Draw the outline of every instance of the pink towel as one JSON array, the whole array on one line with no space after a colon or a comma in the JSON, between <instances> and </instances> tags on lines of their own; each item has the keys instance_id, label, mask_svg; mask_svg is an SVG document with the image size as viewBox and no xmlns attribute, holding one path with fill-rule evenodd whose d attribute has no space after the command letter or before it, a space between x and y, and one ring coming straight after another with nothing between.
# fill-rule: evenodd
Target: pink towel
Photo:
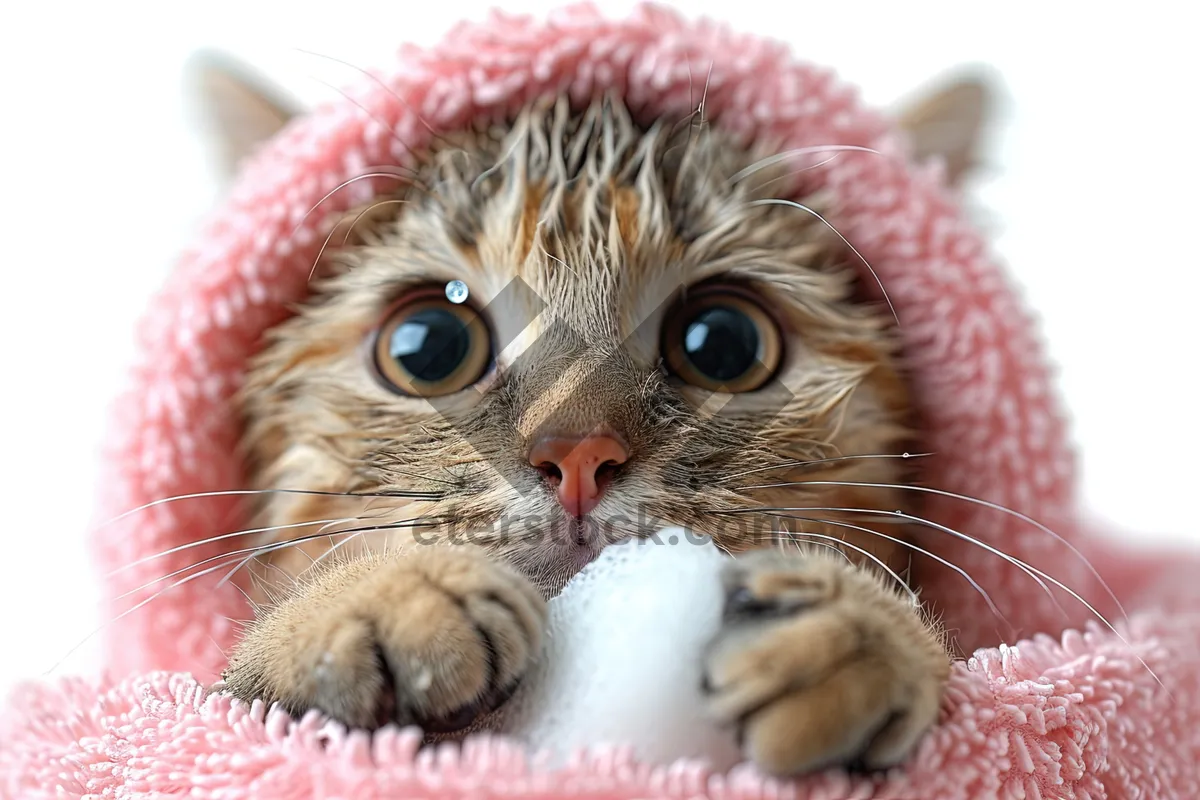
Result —
<instances>
[{"instance_id":1,"label":"pink towel","mask_svg":"<svg viewBox=\"0 0 1200 800\"><path fill-rule=\"evenodd\" d=\"M546 768L511 742L482 736L455 750L421 752L410 733L348 734L312 715L298 721L203 693L237 634L230 620L251 615L236 587L217 585L224 570L193 579L121 619L108 632L110 679L37 684L20 690L0 717L0 785L5 797L158 797L175 794L207 798L562 797L1043 798L1200 798L1200 563L1187 556L1126 551L1082 525L1074 504L1074 464L1037 337L1009 282L941 182L938 166L914 167L888 119L866 108L829 72L794 61L785 47L647 6L616 22L583 5L544 21L501 16L456 30L431 50L404 49L396 64L347 89L347 97L294 122L254 159L148 311L129 393L118 403L102 519L162 498L242 487L230 399L261 334L304 296L309 271L336 214L396 185L391 177L360 178L409 163L411 149L480 117L509 113L538 95L565 90L580 101L615 87L634 109L683 118L707 82L706 112L716 125L751 136L775 136L787 148L854 144L877 152L847 152L800 175L797 195L822 187L840 201L832 223L864 254L896 308L929 438L924 485L948 494L931 494L927 515L948 528L965 531L1045 572L1032 577L993 553L935 530L920 542L978 578L1008 622L1000 622L980 595L952 571L930 569L922 582L963 649L983 648L955 668L940 722L908 765L886 776L852 777L833 771L784 786L762 779L747 767L715 775L694 764L639 765L616 743L566 767ZM244 498L232 496L163 503L96 531L97 564L105 571L240 526ZM234 538L143 563L107 579L111 598L239 546ZM112 602L114 616L153 596L157 585ZM1057 583L1068 586L1116 625L1110 630ZM1130 614L1124 619L1095 573L1103 574ZM1019 515L954 498L957 493L1017 510Z\"/></svg>"}]
</instances>

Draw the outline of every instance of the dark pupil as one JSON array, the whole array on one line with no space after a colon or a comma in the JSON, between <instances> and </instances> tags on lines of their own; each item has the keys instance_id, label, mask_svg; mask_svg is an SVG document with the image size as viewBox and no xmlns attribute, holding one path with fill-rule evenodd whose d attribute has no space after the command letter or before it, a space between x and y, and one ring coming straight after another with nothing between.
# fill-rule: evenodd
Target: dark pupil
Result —
<instances>
[{"instance_id":1,"label":"dark pupil","mask_svg":"<svg viewBox=\"0 0 1200 800\"><path fill-rule=\"evenodd\" d=\"M757 359L759 344L758 330L752 320L745 314L733 308L717 306L701 310L686 327L683 343L684 351L695 368L709 379L724 383L737 379L753 367Z\"/></svg>"},{"instance_id":2,"label":"dark pupil","mask_svg":"<svg viewBox=\"0 0 1200 800\"><path fill-rule=\"evenodd\" d=\"M389 351L391 356L414 378L427 382L440 381L451 375L462 363L469 351L470 337L466 324L456 315L444 309L432 308L418 311L395 329L391 337Z\"/></svg>"}]
</instances>

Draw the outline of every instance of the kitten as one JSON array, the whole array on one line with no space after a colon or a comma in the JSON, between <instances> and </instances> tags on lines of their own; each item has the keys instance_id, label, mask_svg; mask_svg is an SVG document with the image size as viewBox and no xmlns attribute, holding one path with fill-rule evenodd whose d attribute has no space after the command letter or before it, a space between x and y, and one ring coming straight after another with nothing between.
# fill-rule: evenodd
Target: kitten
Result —
<instances>
[{"instance_id":1,"label":"kitten","mask_svg":"<svg viewBox=\"0 0 1200 800\"><path fill-rule=\"evenodd\" d=\"M270 333L241 393L245 454L254 489L309 489L330 494L265 494L254 524L274 531L265 542L297 540L260 558L248 589L261 607L223 674L226 691L278 703L296 713L315 707L354 727L416 723L432 734L459 731L505 700L539 652L547 600L608 544L672 525L704 534L736 557L727 572L724 626L706 653L704 692L715 716L735 729L746 756L767 772L788 776L839 763L880 769L902 761L936 718L951 659L936 627L895 578L908 562L898 527L885 538L868 533L851 510L899 508L896 490L858 486L795 486L797 461L804 479L894 485L913 479L899 455L919 439L890 312L865 296L845 246L812 214L770 202L795 166L771 165L766 144L745 148L703 120L638 119L613 96L580 109L548 97L506 122L437 138L401 191L354 213L320 264L309 301ZM901 118L919 158L941 157L953 182L970 168L987 96L981 83L964 80ZM224 135L223 164L230 166L290 115L236 72L212 63L202 84ZM319 537L300 523L326 521ZM814 542L846 553L836 560Z\"/></svg>"}]
</instances>

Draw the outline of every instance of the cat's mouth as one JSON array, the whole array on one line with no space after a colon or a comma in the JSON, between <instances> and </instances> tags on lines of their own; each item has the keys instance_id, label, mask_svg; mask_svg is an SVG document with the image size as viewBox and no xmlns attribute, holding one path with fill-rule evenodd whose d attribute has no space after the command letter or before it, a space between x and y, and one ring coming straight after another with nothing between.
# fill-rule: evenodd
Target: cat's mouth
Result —
<instances>
[{"instance_id":1,"label":"cat's mouth","mask_svg":"<svg viewBox=\"0 0 1200 800\"><path fill-rule=\"evenodd\" d=\"M601 514L594 513L579 517L563 514L544 528L541 536L522 536L520 544L500 549L508 555L507 560L527 577L549 598L561 592L568 582L595 560L608 547L636 537L629 531L617 532L613 520Z\"/></svg>"},{"instance_id":2,"label":"cat's mouth","mask_svg":"<svg viewBox=\"0 0 1200 800\"><path fill-rule=\"evenodd\" d=\"M515 548L502 548L509 552L511 563L522 572L549 597L557 595L571 579L598 558L607 548L635 542L651 545L679 542L669 541L660 535L663 530L673 528L690 529L676 522L644 513L631 513L629 509L606 498L606 502L592 512L579 517L563 513L555 518L545 529L547 539L537 543L528 538Z\"/></svg>"},{"instance_id":3,"label":"cat's mouth","mask_svg":"<svg viewBox=\"0 0 1200 800\"><path fill-rule=\"evenodd\" d=\"M579 517L568 515L558 524L560 544L556 549L565 554L566 558L578 571L597 558L606 547L623 537L614 537L611 532L612 522L608 517L593 512Z\"/></svg>"}]
</instances>

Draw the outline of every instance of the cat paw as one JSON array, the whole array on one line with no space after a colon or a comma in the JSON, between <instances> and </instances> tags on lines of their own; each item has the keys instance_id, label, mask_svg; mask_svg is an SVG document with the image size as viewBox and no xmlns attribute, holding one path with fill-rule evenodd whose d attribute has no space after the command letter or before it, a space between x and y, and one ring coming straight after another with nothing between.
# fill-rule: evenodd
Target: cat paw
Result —
<instances>
[{"instance_id":1,"label":"cat paw","mask_svg":"<svg viewBox=\"0 0 1200 800\"><path fill-rule=\"evenodd\" d=\"M389 557L376 556L328 567L297 586L292 595L269 610L248 631L234 653L223 677L224 691L248 701L259 698L298 714L315 708L351 727L373 729L389 723L420 725L428 734L459 731L506 700L539 651L547 609L541 594L521 575L470 547L427 548Z\"/></svg>"},{"instance_id":2,"label":"cat paw","mask_svg":"<svg viewBox=\"0 0 1200 800\"><path fill-rule=\"evenodd\" d=\"M705 652L703 688L711 714L734 731L745 757L766 773L789 777L835 765L871 770L894 766L906 758L937 718L950 660L939 637L907 594L883 582L875 574L823 555L759 550L735 561L724 573L726 598L721 627Z\"/></svg>"}]
</instances>

